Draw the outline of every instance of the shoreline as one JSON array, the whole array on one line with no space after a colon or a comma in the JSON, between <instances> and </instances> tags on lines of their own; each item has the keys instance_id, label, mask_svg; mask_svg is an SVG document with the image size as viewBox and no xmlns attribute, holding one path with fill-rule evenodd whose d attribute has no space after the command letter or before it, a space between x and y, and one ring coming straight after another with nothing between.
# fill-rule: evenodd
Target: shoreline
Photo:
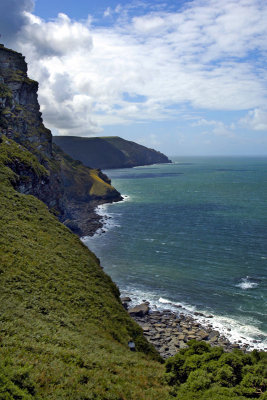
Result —
<instances>
[{"instance_id":1,"label":"shoreline","mask_svg":"<svg viewBox=\"0 0 267 400\"><path fill-rule=\"evenodd\" d=\"M128 312L130 316L134 319L143 330L144 335L148 341L152 344L162 357L164 359L174 356L180 350L188 347L187 342L191 340L204 341L208 343L212 346L221 346L227 353L235 349L239 349L245 353L253 350L248 343L242 344L240 339L237 343L233 343L220 332L213 328L212 324L202 324L192 316L183 312L175 312L170 309L160 310L152 310L148 301L144 301L143 303L130 308L131 299L128 297L122 297L121 300L124 307Z\"/></svg>"},{"instance_id":2,"label":"shoreline","mask_svg":"<svg viewBox=\"0 0 267 400\"><path fill-rule=\"evenodd\" d=\"M113 201L107 202L103 202L94 206L93 207L90 213L90 224L94 225L88 229L88 233L87 234L80 237L80 239L84 242L88 236L91 239L100 235L104 234L110 227L110 222L112 219L111 215L106 212L105 210L107 206L118 203L122 202L129 201L130 197L129 195L123 195L125 194L121 195L122 199L120 200ZM120 225L112 224L112 226L118 226Z\"/></svg>"},{"instance_id":3,"label":"shoreline","mask_svg":"<svg viewBox=\"0 0 267 400\"><path fill-rule=\"evenodd\" d=\"M226 352L238 348L245 352L249 352L255 349L261 351L266 351L267 349L261 341L245 335L241 336L243 332L231 334L231 325L220 323L221 327L217 326L216 316L210 315L209 316L195 310L187 310L183 305L174 305L170 302L164 301L165 305L170 308L159 307L153 304L153 300L149 299L152 305L149 312L144 315L130 315L142 328L146 339L153 345L163 358L167 358L173 355L182 348L187 347L186 343L192 339L203 340L209 343L213 346L222 346ZM112 214L106 213L106 207L113 203L105 203L96 206L94 210L98 217L99 225L97 229L88 238L99 237L113 226L120 226L112 222ZM130 197L126 195L122 195L122 201L128 201ZM133 306L140 305L141 297L139 300L132 302ZM120 292L123 292L123 297L128 295L126 290L119 288ZM86 242L86 235L80 239ZM145 304L149 305L149 301L143 300ZM128 304L123 306L127 308L132 305ZM142 298L146 298L145 293Z\"/></svg>"}]
</instances>

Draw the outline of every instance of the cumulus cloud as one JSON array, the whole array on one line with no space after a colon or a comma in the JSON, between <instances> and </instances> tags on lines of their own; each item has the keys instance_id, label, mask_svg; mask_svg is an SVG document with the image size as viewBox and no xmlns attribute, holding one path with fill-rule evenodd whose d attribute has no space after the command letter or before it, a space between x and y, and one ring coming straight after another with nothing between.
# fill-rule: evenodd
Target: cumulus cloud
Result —
<instances>
[{"instance_id":1,"label":"cumulus cloud","mask_svg":"<svg viewBox=\"0 0 267 400\"><path fill-rule=\"evenodd\" d=\"M257 131L267 131L267 108L263 109L257 108L258 109L250 110L245 117L240 120L241 125L249 129L251 129Z\"/></svg>"},{"instance_id":2,"label":"cumulus cloud","mask_svg":"<svg viewBox=\"0 0 267 400\"><path fill-rule=\"evenodd\" d=\"M197 121L193 123L192 124L193 127L210 127L209 131L205 131L201 133L206 134L212 134L216 136L222 136L226 137L231 138L235 137L233 130L235 127L234 123L229 126L224 123L225 122L213 120L208 120L204 118L202 118Z\"/></svg>"},{"instance_id":3,"label":"cumulus cloud","mask_svg":"<svg viewBox=\"0 0 267 400\"><path fill-rule=\"evenodd\" d=\"M12 46L12 45L16 39L16 35L21 29L28 21L24 13L25 11L32 12L34 8L34 0L0 0L0 33L2 36L2 40L4 40L6 44Z\"/></svg>"},{"instance_id":4,"label":"cumulus cloud","mask_svg":"<svg viewBox=\"0 0 267 400\"><path fill-rule=\"evenodd\" d=\"M85 21L74 21L64 14L60 14L52 21L45 21L31 13L29 7L31 1L16 1L17 12L24 10L23 23L20 23L20 33L17 37L16 47L26 55L31 76L40 81L40 100L45 121L50 128L55 127L60 134L87 134L100 132L103 126L149 121L176 119L178 110L184 110L186 120L191 110L261 110L265 105L267 96L265 62L267 47L267 2L260 0L226 0L222 2L218 0L194 0L184 4L184 8L168 11L158 3L155 11L148 2L142 3L142 14L134 15L134 8L120 6L113 10L109 8L104 12L104 20L108 17L113 17L113 25L94 27L91 16ZM216 135L232 135L232 129L218 121L211 126ZM248 116L251 128L258 126L252 122L260 118L255 115L256 111L252 111ZM17 5L21 3L25 3L24 8Z\"/></svg>"},{"instance_id":5,"label":"cumulus cloud","mask_svg":"<svg viewBox=\"0 0 267 400\"><path fill-rule=\"evenodd\" d=\"M39 57L43 58L47 56L52 56L63 57L70 53L72 54L76 51L90 51L92 44L92 38L88 27L90 20L85 24L73 21L66 15L62 13L58 14L58 18L53 21L45 22L30 13L24 12L25 18L28 18L28 24L23 26L20 33L22 38L34 48L35 52Z\"/></svg>"}]
</instances>

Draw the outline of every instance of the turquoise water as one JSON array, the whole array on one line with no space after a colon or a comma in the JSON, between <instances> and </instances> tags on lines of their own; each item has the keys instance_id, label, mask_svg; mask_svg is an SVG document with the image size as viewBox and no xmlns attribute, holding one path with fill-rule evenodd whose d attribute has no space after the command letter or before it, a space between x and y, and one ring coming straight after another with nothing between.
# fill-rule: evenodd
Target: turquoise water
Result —
<instances>
[{"instance_id":1,"label":"turquoise water","mask_svg":"<svg viewBox=\"0 0 267 400\"><path fill-rule=\"evenodd\" d=\"M159 308L169 308L179 311L178 306L182 306L185 313L202 312L204 316L197 316L202 322L209 323L226 334L233 341L240 340L257 348L266 348L267 326L266 294L267 282L266 278L267 262L267 158L186 158L173 158L174 164L156 165L131 169L113 170L106 171L111 178L114 186L124 195L129 196L123 202L102 206L100 213L107 215L105 233L99 233L92 238L84 239L89 248L97 254L105 270L118 285L123 294L129 294L135 302L146 299ZM208 314L214 317L207 319Z\"/></svg>"}]
</instances>

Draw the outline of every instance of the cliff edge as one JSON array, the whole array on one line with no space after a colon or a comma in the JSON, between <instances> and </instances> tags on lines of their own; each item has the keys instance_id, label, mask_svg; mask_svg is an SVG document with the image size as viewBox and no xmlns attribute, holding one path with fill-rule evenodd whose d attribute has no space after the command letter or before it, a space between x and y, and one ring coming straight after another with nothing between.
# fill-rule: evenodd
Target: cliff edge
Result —
<instances>
[{"instance_id":1,"label":"cliff edge","mask_svg":"<svg viewBox=\"0 0 267 400\"><path fill-rule=\"evenodd\" d=\"M100 225L99 218L94 212L96 205L108 202L118 201L122 199L120 195L111 184L109 178L99 170L86 167L80 162L74 160L57 146L53 144L51 132L44 126L37 97L38 83L28 78L27 73L27 65L22 55L1 45L0 46L0 134L18 143L35 155L39 163L46 169L47 173L41 181L30 171L13 161L11 167L19 177L14 184L16 189L22 193L34 195L47 204L50 210L66 225L79 235L92 234Z\"/></svg>"}]
</instances>

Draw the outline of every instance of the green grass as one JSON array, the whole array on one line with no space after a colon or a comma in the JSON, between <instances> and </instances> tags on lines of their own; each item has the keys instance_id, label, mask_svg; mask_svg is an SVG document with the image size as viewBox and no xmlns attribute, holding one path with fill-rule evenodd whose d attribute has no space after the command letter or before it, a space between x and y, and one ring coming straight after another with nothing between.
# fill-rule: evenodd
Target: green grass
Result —
<instances>
[{"instance_id":1,"label":"green grass","mask_svg":"<svg viewBox=\"0 0 267 400\"><path fill-rule=\"evenodd\" d=\"M1 228L0 243L1 252L0 275L0 352L1 358L0 371L0 399L112 399L169 399L167 386L162 382L163 366L158 360L158 355L143 337L141 329L127 314L120 303L118 289L101 268L98 260L76 236L53 216L42 202L30 195L22 195L14 190L11 183L16 177L13 171L9 168L15 160L31 165L37 173L45 173L44 169L30 153L21 146L5 139L0 145L1 200L0 205ZM138 351L134 353L129 351L127 344L131 337L136 343Z\"/></svg>"}]
</instances>

